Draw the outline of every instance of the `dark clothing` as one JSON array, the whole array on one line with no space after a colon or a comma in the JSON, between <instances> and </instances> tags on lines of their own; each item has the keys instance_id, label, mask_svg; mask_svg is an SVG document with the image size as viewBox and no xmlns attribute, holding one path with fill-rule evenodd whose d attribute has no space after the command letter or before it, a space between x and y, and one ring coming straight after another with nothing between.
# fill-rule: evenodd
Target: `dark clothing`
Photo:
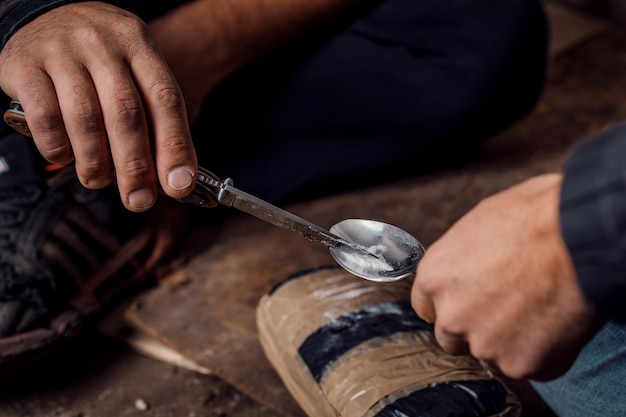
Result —
<instances>
[{"instance_id":1,"label":"dark clothing","mask_svg":"<svg viewBox=\"0 0 626 417\"><path fill-rule=\"evenodd\" d=\"M565 169L565 177L561 192L560 216L563 235L574 262L577 275L585 295L597 312L606 318L626 323L626 234L622 235L626 228L626 124L619 124L600 133L576 147L568 159Z\"/></svg>"},{"instance_id":2,"label":"dark clothing","mask_svg":"<svg viewBox=\"0 0 626 417\"><path fill-rule=\"evenodd\" d=\"M457 155L467 155L466 150L519 118L532 108L541 90L546 52L546 22L539 4L531 0L419 0L368 1L363 7L302 37L273 54L234 75L209 96L203 116L193 131L201 164L222 177L232 177L236 185L272 201L300 198L389 179L394 175L414 174L424 165L441 166Z\"/></svg>"}]
</instances>

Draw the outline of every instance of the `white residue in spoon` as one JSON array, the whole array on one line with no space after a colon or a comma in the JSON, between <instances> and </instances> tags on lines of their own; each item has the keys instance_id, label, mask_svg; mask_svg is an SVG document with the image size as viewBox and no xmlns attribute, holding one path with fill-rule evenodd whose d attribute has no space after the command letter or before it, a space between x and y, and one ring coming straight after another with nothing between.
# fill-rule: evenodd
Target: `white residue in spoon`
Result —
<instances>
[{"instance_id":1,"label":"white residue in spoon","mask_svg":"<svg viewBox=\"0 0 626 417\"><path fill-rule=\"evenodd\" d=\"M363 247L364 250L353 250L355 249L345 247L340 250L336 250L335 253L341 260L341 264L348 266L353 270L365 273L366 271L370 276L372 272L376 273L377 271L390 272L394 270L393 266L389 264L383 256L387 249L384 245L379 244L368 247ZM365 255L365 251L370 255Z\"/></svg>"}]
</instances>

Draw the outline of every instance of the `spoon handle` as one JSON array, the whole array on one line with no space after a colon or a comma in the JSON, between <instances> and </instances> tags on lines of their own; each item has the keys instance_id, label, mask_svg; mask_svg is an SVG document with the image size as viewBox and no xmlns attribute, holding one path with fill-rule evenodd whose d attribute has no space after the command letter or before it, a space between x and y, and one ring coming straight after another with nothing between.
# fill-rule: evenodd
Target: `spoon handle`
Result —
<instances>
[{"instance_id":1,"label":"spoon handle","mask_svg":"<svg viewBox=\"0 0 626 417\"><path fill-rule=\"evenodd\" d=\"M231 179L226 179L220 189L217 195L218 202L223 205L235 208L276 226L282 229L297 233L306 239L330 247L336 247L340 245L345 245L352 246L355 245L334 234L310 222L254 196L234 187Z\"/></svg>"}]
</instances>

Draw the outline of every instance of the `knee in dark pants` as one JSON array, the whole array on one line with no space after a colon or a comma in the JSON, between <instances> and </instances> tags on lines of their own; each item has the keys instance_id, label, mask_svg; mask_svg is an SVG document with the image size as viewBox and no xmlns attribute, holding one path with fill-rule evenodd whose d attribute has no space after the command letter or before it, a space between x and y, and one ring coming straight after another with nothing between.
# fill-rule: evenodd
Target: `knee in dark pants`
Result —
<instances>
[{"instance_id":1,"label":"knee in dark pants","mask_svg":"<svg viewBox=\"0 0 626 417\"><path fill-rule=\"evenodd\" d=\"M271 184L272 192L277 191L277 182L291 191L314 183L320 189L326 184L354 183L354 179L390 171L407 162L427 158L438 149L453 144L472 144L493 134L525 115L533 106L542 88L547 44L547 24L539 0L419 0L388 0L370 2L356 13L341 19L290 45L237 74L220 87L208 100L204 128L197 136L212 137L210 155L216 155L215 142L225 147L254 136L251 148L222 149L221 154L237 155L237 161L207 161L205 165L242 179L242 186L270 194L260 182Z\"/></svg>"},{"instance_id":2,"label":"knee in dark pants","mask_svg":"<svg viewBox=\"0 0 626 417\"><path fill-rule=\"evenodd\" d=\"M348 107L356 113L363 103L378 103L373 108L355 118L380 124L380 131L392 132L401 129L436 141L459 137L467 141L471 138L479 140L507 126L527 113L534 105L542 89L546 60L547 38L547 23L541 6L537 1L517 0L503 2L495 0L461 0L441 2L437 1L387 0L351 25L344 35L352 38L352 48L347 41L345 50L354 54L353 60L366 65L340 66L352 70L344 76L341 85L358 82L360 78L364 80L379 80L380 84L363 82Z\"/></svg>"},{"instance_id":3,"label":"knee in dark pants","mask_svg":"<svg viewBox=\"0 0 626 417\"><path fill-rule=\"evenodd\" d=\"M254 130L272 139L323 136L380 140L383 134L386 142L397 133L401 142L406 137L415 137L424 142L446 140L462 135L465 141L471 137L482 138L513 122L528 112L538 98L543 82L547 41L546 19L538 0L454 0L442 2L438 0L389 0L372 2L357 15L346 16L339 24L326 26L310 36L253 67L242 76L246 98L229 90L229 101L235 100L240 115L252 114L260 129Z\"/></svg>"}]
</instances>

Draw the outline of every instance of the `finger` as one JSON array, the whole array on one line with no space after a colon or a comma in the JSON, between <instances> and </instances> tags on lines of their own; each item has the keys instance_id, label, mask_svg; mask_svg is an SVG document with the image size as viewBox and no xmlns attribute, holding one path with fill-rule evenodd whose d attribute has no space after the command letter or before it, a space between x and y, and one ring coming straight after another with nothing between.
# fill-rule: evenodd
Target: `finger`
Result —
<instances>
[{"instance_id":1,"label":"finger","mask_svg":"<svg viewBox=\"0 0 626 417\"><path fill-rule=\"evenodd\" d=\"M60 106L66 131L69 137L74 155L76 172L81 183L88 188L97 189L106 187L113 182L113 166L99 100L91 76L80 66L65 66L51 73L56 74L55 81Z\"/></svg>"},{"instance_id":2,"label":"finger","mask_svg":"<svg viewBox=\"0 0 626 417\"><path fill-rule=\"evenodd\" d=\"M434 303L430 295L425 291L424 284L424 276L426 275L420 273L420 266L423 261L423 258L419 265L412 285L411 298L411 303L413 308L422 319L429 323L434 323L436 319L436 312Z\"/></svg>"},{"instance_id":3,"label":"finger","mask_svg":"<svg viewBox=\"0 0 626 417\"><path fill-rule=\"evenodd\" d=\"M499 375L503 375L502 371L500 369L495 360L482 359L478 360L485 369L490 371L495 374Z\"/></svg>"},{"instance_id":4,"label":"finger","mask_svg":"<svg viewBox=\"0 0 626 417\"><path fill-rule=\"evenodd\" d=\"M66 165L72 162L73 156L70 142L64 126L63 119L55 88L50 78L42 71L34 71L24 75L29 78L29 82L24 84L17 80L11 84L13 88L6 92L20 102L25 114L25 118L34 141L40 153L47 161L61 165Z\"/></svg>"},{"instance_id":5,"label":"finger","mask_svg":"<svg viewBox=\"0 0 626 417\"><path fill-rule=\"evenodd\" d=\"M469 345L466 340L464 336L450 333L443 331L439 326L435 325L435 337L440 347L447 353L453 355L460 355L469 353Z\"/></svg>"},{"instance_id":6,"label":"finger","mask_svg":"<svg viewBox=\"0 0 626 417\"><path fill-rule=\"evenodd\" d=\"M145 106L150 118L159 180L164 191L169 195L176 198L184 197L192 191L195 185L195 175L197 171L197 159L190 132L183 95L171 72L162 57L153 50L144 50L141 57L132 61L132 69L135 74L147 74L147 77L137 77L137 84L144 99Z\"/></svg>"},{"instance_id":7,"label":"finger","mask_svg":"<svg viewBox=\"0 0 626 417\"><path fill-rule=\"evenodd\" d=\"M436 319L436 312L434 304L431 299L420 290L418 286L414 282L413 287L411 294L411 304L413 308L417 315L425 321L429 323L434 323Z\"/></svg>"},{"instance_id":8,"label":"finger","mask_svg":"<svg viewBox=\"0 0 626 417\"><path fill-rule=\"evenodd\" d=\"M107 67L91 70L101 104L103 117L108 137L108 142L115 171L117 183L122 201L127 208L133 211L144 211L153 206L157 196L156 175L150 144L148 130L148 123L140 95L136 88L130 70L124 63L114 59L109 59Z\"/></svg>"}]
</instances>

